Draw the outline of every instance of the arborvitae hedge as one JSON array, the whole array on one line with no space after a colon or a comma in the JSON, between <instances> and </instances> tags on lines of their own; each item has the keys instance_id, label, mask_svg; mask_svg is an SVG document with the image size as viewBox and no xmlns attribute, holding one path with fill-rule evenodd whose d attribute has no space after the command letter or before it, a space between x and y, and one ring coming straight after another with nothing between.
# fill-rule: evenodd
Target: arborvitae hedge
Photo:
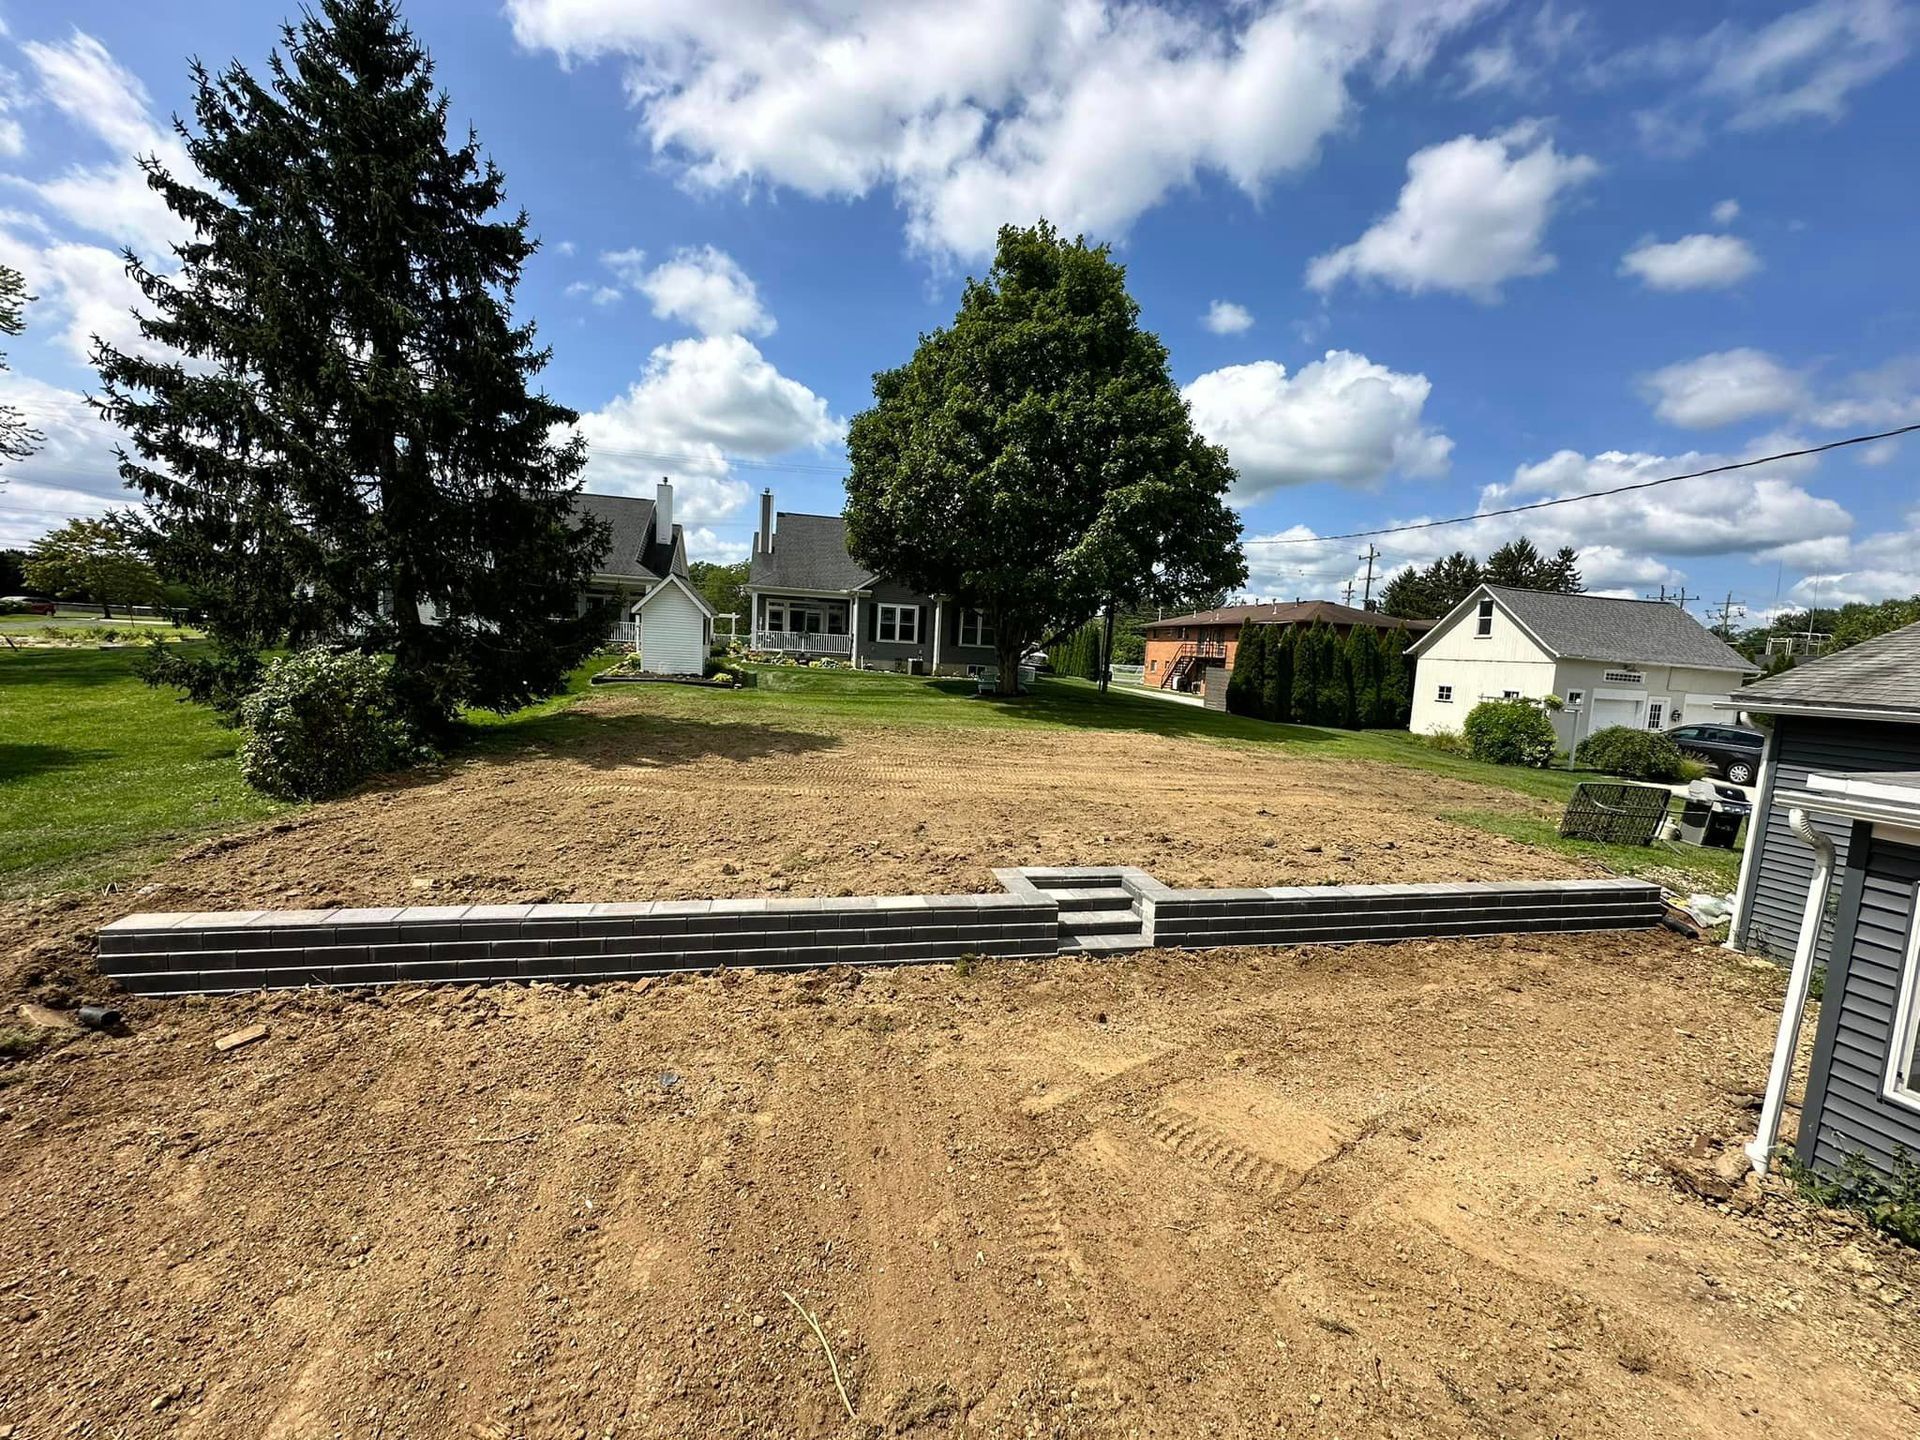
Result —
<instances>
[{"instance_id":1,"label":"arborvitae hedge","mask_svg":"<svg viewBox=\"0 0 1920 1440\"><path fill-rule=\"evenodd\" d=\"M1356 627L1344 638L1324 624L1305 629L1248 623L1242 628L1226 699L1229 712L1267 720L1345 728L1405 728L1410 720L1412 669L1403 652L1407 637L1404 631Z\"/></svg>"}]
</instances>

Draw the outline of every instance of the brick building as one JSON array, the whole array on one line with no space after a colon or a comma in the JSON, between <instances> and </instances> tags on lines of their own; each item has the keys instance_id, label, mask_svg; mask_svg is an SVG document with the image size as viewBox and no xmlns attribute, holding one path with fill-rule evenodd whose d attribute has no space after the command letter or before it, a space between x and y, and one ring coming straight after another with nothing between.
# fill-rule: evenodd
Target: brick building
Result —
<instances>
[{"instance_id":1,"label":"brick building","mask_svg":"<svg viewBox=\"0 0 1920 1440\"><path fill-rule=\"evenodd\" d=\"M1434 622L1395 617L1327 601L1298 601L1289 603L1242 604L1155 621L1146 626L1144 677L1146 685L1205 694L1210 676L1216 674L1223 680L1231 672L1242 627L1245 623L1305 628L1324 623L1344 637L1356 626L1405 631L1408 644L1432 627Z\"/></svg>"}]
</instances>

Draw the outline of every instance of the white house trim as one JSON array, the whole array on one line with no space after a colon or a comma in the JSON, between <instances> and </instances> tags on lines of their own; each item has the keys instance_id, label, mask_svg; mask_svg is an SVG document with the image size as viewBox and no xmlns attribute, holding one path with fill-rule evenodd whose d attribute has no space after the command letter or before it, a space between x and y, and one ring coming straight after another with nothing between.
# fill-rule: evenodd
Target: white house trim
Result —
<instances>
[{"instance_id":1,"label":"white house trim","mask_svg":"<svg viewBox=\"0 0 1920 1440\"><path fill-rule=\"evenodd\" d=\"M710 621L715 617L715 611L691 584L676 574L672 574L651 588L645 596L632 607L631 613L637 616L652 600L670 585L682 590L699 608Z\"/></svg>"}]
</instances>

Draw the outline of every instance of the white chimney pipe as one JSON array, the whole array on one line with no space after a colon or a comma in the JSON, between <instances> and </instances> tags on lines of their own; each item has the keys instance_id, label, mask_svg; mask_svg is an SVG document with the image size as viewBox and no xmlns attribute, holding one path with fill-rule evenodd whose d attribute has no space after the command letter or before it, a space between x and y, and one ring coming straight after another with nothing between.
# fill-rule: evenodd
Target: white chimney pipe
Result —
<instances>
[{"instance_id":1,"label":"white chimney pipe","mask_svg":"<svg viewBox=\"0 0 1920 1440\"><path fill-rule=\"evenodd\" d=\"M663 476L656 489L655 532L657 543L671 545L673 528L673 490L669 479Z\"/></svg>"}]
</instances>

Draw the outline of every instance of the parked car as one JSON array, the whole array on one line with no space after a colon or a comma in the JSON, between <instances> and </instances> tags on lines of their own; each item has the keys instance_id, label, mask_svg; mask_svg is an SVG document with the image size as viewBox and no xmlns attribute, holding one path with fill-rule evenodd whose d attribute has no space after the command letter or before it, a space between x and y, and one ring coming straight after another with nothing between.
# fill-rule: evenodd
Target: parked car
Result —
<instances>
[{"instance_id":1,"label":"parked car","mask_svg":"<svg viewBox=\"0 0 1920 1440\"><path fill-rule=\"evenodd\" d=\"M57 604L53 600L35 596L17 595L0 597L0 608L8 612L53 616L57 611Z\"/></svg>"},{"instance_id":2,"label":"parked car","mask_svg":"<svg viewBox=\"0 0 1920 1440\"><path fill-rule=\"evenodd\" d=\"M1751 785L1757 777L1766 736L1760 731L1729 725L1684 725L1667 731L1667 735L1682 751L1706 761L1727 780L1738 785Z\"/></svg>"}]
</instances>

